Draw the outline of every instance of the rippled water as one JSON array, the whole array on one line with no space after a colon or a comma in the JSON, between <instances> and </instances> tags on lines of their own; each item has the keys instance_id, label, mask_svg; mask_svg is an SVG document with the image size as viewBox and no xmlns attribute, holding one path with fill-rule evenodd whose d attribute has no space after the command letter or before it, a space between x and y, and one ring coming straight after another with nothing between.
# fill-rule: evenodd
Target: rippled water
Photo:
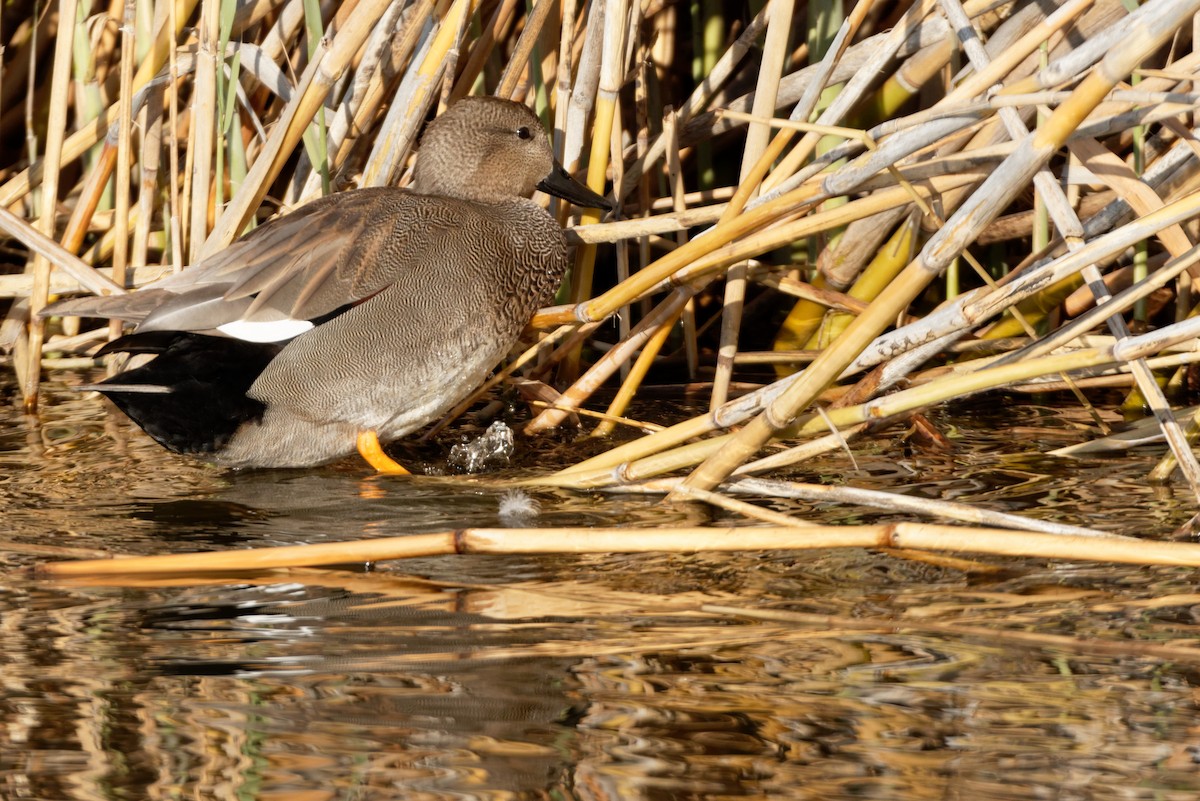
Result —
<instances>
[{"instance_id":1,"label":"rippled water","mask_svg":"<svg viewBox=\"0 0 1200 801\"><path fill-rule=\"evenodd\" d=\"M0 799L667 799L1194 799L1200 796L1197 741L1200 591L1193 570L988 559L962 569L875 552L430 558L363 569L295 571L230 582L90 586L33 578L24 568L56 556L36 548L150 553L327 541L499 524L499 489L370 476L354 461L314 471L222 472L168 455L99 404L53 385L39 425L6 404L0 434L0 496L6 527L0 557ZM1186 493L1145 482L1153 453L1067 463L1040 453L1082 438L1075 414L1034 406L1005 408L991 401L934 416L956 444L953 454L914 454L893 431L855 446L857 468L840 453L806 464L795 477L944 498L1148 537L1164 537L1195 513ZM728 513L636 497L537 491L540 526L745 524ZM759 500L775 510L838 523L882 519L870 510ZM518 460L541 467L565 456L546 445L517 440ZM447 448L418 454L436 465Z\"/></svg>"}]
</instances>

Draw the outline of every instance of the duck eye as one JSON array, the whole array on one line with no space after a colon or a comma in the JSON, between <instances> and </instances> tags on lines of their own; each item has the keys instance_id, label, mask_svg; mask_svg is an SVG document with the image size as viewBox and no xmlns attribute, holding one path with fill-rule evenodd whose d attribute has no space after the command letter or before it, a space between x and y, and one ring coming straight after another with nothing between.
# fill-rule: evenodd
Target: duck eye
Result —
<instances>
[{"instance_id":1,"label":"duck eye","mask_svg":"<svg viewBox=\"0 0 1200 801\"><path fill-rule=\"evenodd\" d=\"M523 140L528 140L532 138L532 134L529 128L524 126L520 126L516 131L517 137Z\"/></svg>"}]
</instances>

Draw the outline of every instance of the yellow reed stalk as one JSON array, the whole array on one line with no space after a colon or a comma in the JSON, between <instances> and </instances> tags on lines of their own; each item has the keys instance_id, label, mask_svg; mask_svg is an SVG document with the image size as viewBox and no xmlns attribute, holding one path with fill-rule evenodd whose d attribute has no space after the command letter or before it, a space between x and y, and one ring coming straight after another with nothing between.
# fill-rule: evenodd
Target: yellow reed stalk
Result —
<instances>
[{"instance_id":1,"label":"yellow reed stalk","mask_svg":"<svg viewBox=\"0 0 1200 801\"><path fill-rule=\"evenodd\" d=\"M222 0L202 0L194 76L190 106L191 115L188 140L191 187L188 227L188 262L193 263L199 260L208 230L210 195L214 171L213 166L217 124L217 71L224 54L218 54L220 6Z\"/></svg>"},{"instance_id":2,"label":"yellow reed stalk","mask_svg":"<svg viewBox=\"0 0 1200 801\"><path fill-rule=\"evenodd\" d=\"M605 8L600 80L595 104L592 137L586 183L588 187L600 194L604 194L614 118L624 67L624 49L622 43L625 30L628 5L624 0L611 0ZM577 249L572 277L571 296L574 303L579 304L591 297L596 250L596 245L585 244ZM575 350L568 354L561 367L563 375L573 380L578 372L580 352ZM581 225L598 223L602 215L601 209L584 209L580 221Z\"/></svg>"},{"instance_id":3,"label":"yellow reed stalk","mask_svg":"<svg viewBox=\"0 0 1200 801\"><path fill-rule=\"evenodd\" d=\"M528 486L552 486L562 488L581 490L600 487L625 486L650 479L696 465L718 451L731 436L726 434L690 443L629 462L620 463L612 467L591 469L577 472L563 472L526 481Z\"/></svg>"},{"instance_id":4,"label":"yellow reed stalk","mask_svg":"<svg viewBox=\"0 0 1200 801\"><path fill-rule=\"evenodd\" d=\"M392 99L392 107L376 136L371 155L364 169L360 182L360 186L380 186L389 184L416 136L427 110L433 103L442 73L453 74L453 62L458 56L460 39L466 28L466 22L474 12L477 0L454 0L447 11L430 45L414 71L411 64L407 75L401 83L402 94Z\"/></svg>"},{"instance_id":5,"label":"yellow reed stalk","mask_svg":"<svg viewBox=\"0 0 1200 801\"><path fill-rule=\"evenodd\" d=\"M59 13L51 81L51 93L47 126L46 146L43 158L45 169L39 224L40 231L50 238L54 237L60 172L67 121L70 84L71 58L78 4L76 0L60 0ZM41 365L39 356L44 338L44 323L37 314L47 304L51 267L51 263L40 255L34 255L33 266L34 279L30 301L30 319L28 331L27 357L20 376L24 407L28 413L36 410Z\"/></svg>"},{"instance_id":6,"label":"yellow reed stalk","mask_svg":"<svg viewBox=\"0 0 1200 801\"><path fill-rule=\"evenodd\" d=\"M61 239L64 248L73 253L78 253L94 215L102 200L117 161L119 140L106 137L95 157L87 176L82 185Z\"/></svg>"},{"instance_id":7,"label":"yellow reed stalk","mask_svg":"<svg viewBox=\"0 0 1200 801\"><path fill-rule=\"evenodd\" d=\"M801 528L809 528L817 524L741 500L718 493L696 488L685 488L681 487L681 491L690 499L707 503L768 525Z\"/></svg>"},{"instance_id":8,"label":"yellow reed stalk","mask_svg":"<svg viewBox=\"0 0 1200 801\"><path fill-rule=\"evenodd\" d=\"M883 331L1005 206L1106 95L1131 69L1175 30L1183 19L1200 7L1200 0L1178 3L1153 2L1142 8L1161 12L1152 23L1136 27L1123 46L1109 52L1035 134L1022 142L1017 148L926 245L919 256L893 282L891 288L848 326L844 334L810 365L788 389L738 433L729 446L697 468L688 478L687 484L711 490L778 432L792 424L796 417L877 335Z\"/></svg>"},{"instance_id":9,"label":"yellow reed stalk","mask_svg":"<svg viewBox=\"0 0 1200 801\"><path fill-rule=\"evenodd\" d=\"M91 266L63 248L59 243L39 231L28 222L0 207L0 231L21 243L31 251L52 264L94 294L124 294L125 289L100 272L93 270ZM36 276L12 276L7 278L13 279L26 278L29 289L21 288L19 295L33 294L32 286ZM52 280L57 280L58 276L53 276Z\"/></svg>"},{"instance_id":10,"label":"yellow reed stalk","mask_svg":"<svg viewBox=\"0 0 1200 801\"><path fill-rule=\"evenodd\" d=\"M883 292L897 274L907 265L914 255L920 230L920 222L917 216L911 214L906 220L902 221L884 246L880 248L870 263L848 292L848 296L863 302L872 302ZM820 349L840 335L854 316L838 312L826 318L818 331L803 345L803 349Z\"/></svg>"},{"instance_id":11,"label":"yellow reed stalk","mask_svg":"<svg viewBox=\"0 0 1200 801\"><path fill-rule=\"evenodd\" d=\"M596 104L592 144L587 175L587 185L595 191L602 194L605 188L609 151L608 142L611 136L617 98L615 89L606 90L602 81ZM590 296L591 273L587 270L585 278L580 281L574 292L577 303ZM579 225L595 224L599 222L603 212L597 209L585 209L581 217ZM579 262L589 261L594 264L595 245L584 245L580 250L581 254L590 254L590 259L585 259L582 255L578 257ZM582 288L585 284L588 289L585 293Z\"/></svg>"},{"instance_id":12,"label":"yellow reed stalk","mask_svg":"<svg viewBox=\"0 0 1200 801\"><path fill-rule=\"evenodd\" d=\"M131 179L133 115L132 110L132 88L135 54L135 30L136 0L124 0L121 33L121 49L118 141L117 152L117 173L114 228L115 246L112 265L114 281L124 286L129 257L131 205L130 190ZM122 328L120 321L114 320L110 322L110 337L114 338L120 335Z\"/></svg>"},{"instance_id":13,"label":"yellow reed stalk","mask_svg":"<svg viewBox=\"0 0 1200 801\"><path fill-rule=\"evenodd\" d=\"M671 283L691 282L720 270L723 266L773 250L803 238L831 230L856 220L871 217L878 212L909 203L913 196L907 187L900 186L876 191L858 200L803 217L790 222L774 225L714 251L692 263L672 277ZM979 180L979 174L966 173L957 175L938 176L927 181L915 192L921 199Z\"/></svg>"},{"instance_id":14,"label":"yellow reed stalk","mask_svg":"<svg viewBox=\"0 0 1200 801\"><path fill-rule=\"evenodd\" d=\"M476 82L488 58L494 49L497 40L507 31L513 20L517 0L504 0L493 13L489 22L483 29L481 36L472 45L470 54L461 74L447 99L448 105L469 94Z\"/></svg>"},{"instance_id":15,"label":"yellow reed stalk","mask_svg":"<svg viewBox=\"0 0 1200 801\"><path fill-rule=\"evenodd\" d=\"M791 141L794 133L802 128L786 127L778 133L749 170L745 171L740 186L731 201L727 215L737 215L761 185L765 191L771 189L786 177L794 173L799 164L808 158L815 148L818 137L811 134L805 136L773 174L771 181L765 183L764 178ZM844 21L821 62L822 69L801 99L801 104L793 113L792 122L806 123L814 110L833 66L849 44L874 4L870 2L858 2ZM918 21L926 12L927 3L918 2L908 11L900 25Z\"/></svg>"},{"instance_id":16,"label":"yellow reed stalk","mask_svg":"<svg viewBox=\"0 0 1200 801\"><path fill-rule=\"evenodd\" d=\"M650 456L716 430L720 427L713 421L711 414L704 414L668 427L648 437L644 437L622 444L603 453L553 474L547 480L593 472L611 471L616 466Z\"/></svg>"},{"instance_id":17,"label":"yellow reed stalk","mask_svg":"<svg viewBox=\"0 0 1200 801\"><path fill-rule=\"evenodd\" d=\"M419 0L410 12L399 43L395 44L388 60L397 71L410 57L418 42L425 23L433 13L436 0ZM349 131L360 131L368 129L372 120L383 101L386 89L384 79L385 69L380 68L369 83L361 101L355 110L353 121L349 127ZM340 143L334 165L341 165L349 155L355 142L355 137L347 136Z\"/></svg>"},{"instance_id":18,"label":"yellow reed stalk","mask_svg":"<svg viewBox=\"0 0 1200 801\"><path fill-rule=\"evenodd\" d=\"M621 307L635 300L692 261L745 234L783 215L797 213L807 205L820 198L820 187L814 183L805 185L757 207L723 225L717 225L701 237L693 240L667 254L633 275L623 283L609 290L596 298L574 308L544 318L544 324L559 324L575 321L592 322L604 319Z\"/></svg>"},{"instance_id":19,"label":"yellow reed stalk","mask_svg":"<svg viewBox=\"0 0 1200 801\"><path fill-rule=\"evenodd\" d=\"M199 0L177 0L176 12L177 24L174 29L165 24L159 31L151 51L139 67L133 82L133 91L137 91L150 81L166 61L169 53L173 53L175 38ZM61 145L60 162L56 169L77 159L103 138L112 124L118 118L118 107L114 104L96 119L67 137ZM0 187L0 207L6 208L27 194L33 187L43 183L46 166L45 159L16 174Z\"/></svg>"},{"instance_id":20,"label":"yellow reed stalk","mask_svg":"<svg viewBox=\"0 0 1200 801\"><path fill-rule=\"evenodd\" d=\"M325 97L355 56L390 0L362 0L334 37L327 50L323 43L312 55L312 59L297 85L295 95L286 105L243 183L215 224L200 254L203 258L223 248L239 235L258 208L270 186L298 144L317 111L323 107ZM443 22L437 41L442 41L441 32L457 30L457 26L449 18ZM454 7L464 13L469 0L456 0Z\"/></svg>"},{"instance_id":21,"label":"yellow reed stalk","mask_svg":"<svg viewBox=\"0 0 1200 801\"><path fill-rule=\"evenodd\" d=\"M697 260L672 280L680 283L700 281L731 263L739 261L824 230L842 225L851 220L869 216L890 205L907 202L910 196L908 187L895 187L871 194L862 199L786 224L773 227ZM563 405L578 407L611 375L622 360L632 355L632 350L625 343L611 350L581 378L565 391ZM975 180L970 174L932 178L918 193L941 190ZM541 414L527 425L526 433L536 433L561 423L565 416L560 410ZM674 445L669 441L663 447ZM556 319L558 315L546 315Z\"/></svg>"},{"instance_id":22,"label":"yellow reed stalk","mask_svg":"<svg viewBox=\"0 0 1200 801\"><path fill-rule=\"evenodd\" d=\"M950 92L939 105L958 103L985 93L1046 42L1055 34L1060 32L1094 4L1097 0L1070 0L1064 3L1010 46L994 56L988 65L969 76Z\"/></svg>"},{"instance_id":23,"label":"yellow reed stalk","mask_svg":"<svg viewBox=\"0 0 1200 801\"><path fill-rule=\"evenodd\" d=\"M414 558L455 554L566 554L745 552L767 550L815 550L831 548L902 548L1009 556L1173 566L1200 566L1200 544L1059 535L1022 531L913 523L856 526L813 525L808 527L780 526L744 527L463 529L455 531L320 544L51 563L40 565L35 572L44 577L60 578L90 576L196 575Z\"/></svg>"},{"instance_id":24,"label":"yellow reed stalk","mask_svg":"<svg viewBox=\"0 0 1200 801\"><path fill-rule=\"evenodd\" d=\"M709 404L711 410L720 407L727 399L737 350L745 297L747 266L742 262L730 267L726 275L716 367ZM780 79L786 57L794 4L791 0L778 0L771 7L752 111L757 118L770 117L774 112ZM766 147L770 132L769 124L758 120L749 126L740 169L739 187L725 215L740 212L745 202L756 194L756 182L753 186L747 179Z\"/></svg>"},{"instance_id":25,"label":"yellow reed stalk","mask_svg":"<svg viewBox=\"0 0 1200 801\"><path fill-rule=\"evenodd\" d=\"M658 354L670 335L678 318L678 315L662 323L646 343L606 412L608 416L619 418L623 416ZM615 429L615 422L605 421L598 425L591 434L596 437L608 436Z\"/></svg>"},{"instance_id":26,"label":"yellow reed stalk","mask_svg":"<svg viewBox=\"0 0 1200 801\"><path fill-rule=\"evenodd\" d=\"M986 367L967 373L956 373L858 405L827 410L824 416L815 416L800 427L800 433L813 433L827 430L830 425L837 427L883 419L953 399L1051 374L1113 363L1114 359L1111 348L1075 350L1071 352L992 367Z\"/></svg>"},{"instance_id":27,"label":"yellow reed stalk","mask_svg":"<svg viewBox=\"0 0 1200 801\"><path fill-rule=\"evenodd\" d=\"M509 58L495 94L500 98L512 99L515 90L526 68L530 55L538 41L539 36L550 13L557 4L555 0L537 0L531 12L526 18L524 27L513 52ZM613 13L613 9L609 8L608 13Z\"/></svg>"},{"instance_id":28,"label":"yellow reed stalk","mask_svg":"<svg viewBox=\"0 0 1200 801\"><path fill-rule=\"evenodd\" d=\"M572 322L602 320L623 306L641 297L667 279L677 284L692 279L696 274L692 268L680 276L672 277L681 269L712 255L718 248L782 217L799 214L824 199L818 178L814 178L789 192L753 208L725 223L718 223L701 237L691 240L667 254L598 297L584 304L546 313L539 318L541 327ZM956 175L936 176L925 181L941 193L954 186L962 186L979 180L984 174L963 172ZM865 199L877 210L895 205L890 194L887 201ZM736 247L725 252L754 255L757 245L742 247ZM842 207L821 214L854 214ZM775 236L780 229L774 229L765 236ZM912 197L908 189L901 187L906 197Z\"/></svg>"},{"instance_id":29,"label":"yellow reed stalk","mask_svg":"<svg viewBox=\"0 0 1200 801\"><path fill-rule=\"evenodd\" d=\"M1072 275L1052 285L1010 309L1011 314L1005 316L988 327L978 335L982 339L1003 339L1030 333L1050 315L1061 303L1067 297L1080 288L1084 281L1082 275Z\"/></svg>"},{"instance_id":30,"label":"yellow reed stalk","mask_svg":"<svg viewBox=\"0 0 1200 801\"><path fill-rule=\"evenodd\" d=\"M695 291L690 288L677 288L651 313L643 318L629 336L620 342L600 359L562 394L558 408L544 411L526 425L524 430L528 434L538 433L560 424L567 414L564 409L578 408L597 389L639 348L643 346L659 326L675 319Z\"/></svg>"},{"instance_id":31,"label":"yellow reed stalk","mask_svg":"<svg viewBox=\"0 0 1200 801\"><path fill-rule=\"evenodd\" d=\"M1166 483L1179 465L1177 458L1172 451L1168 450L1147 476L1151 482ZM1200 406L1188 421L1184 433L1188 444L1194 444L1200 434Z\"/></svg>"},{"instance_id":32,"label":"yellow reed stalk","mask_svg":"<svg viewBox=\"0 0 1200 801\"><path fill-rule=\"evenodd\" d=\"M687 201L680 158L678 134L678 116L669 105L664 109L663 136L667 143L666 161L670 191L671 208L678 214L686 213L687 209ZM688 375L691 380L697 375L699 354L695 309L695 299L690 299L684 308L682 317ZM676 245L684 245L688 240L687 230L682 229L676 233L675 239ZM643 269L649 259L649 243L647 238L642 238L646 254L642 261ZM648 181L644 180L641 184L644 198L649 196Z\"/></svg>"},{"instance_id":33,"label":"yellow reed stalk","mask_svg":"<svg viewBox=\"0 0 1200 801\"><path fill-rule=\"evenodd\" d=\"M866 423L841 428L822 437L815 438L762 458L749 462L733 472L733 476L754 475L777 470L802 463L825 453L840 449L845 449L848 441L867 429Z\"/></svg>"},{"instance_id":34,"label":"yellow reed stalk","mask_svg":"<svg viewBox=\"0 0 1200 801\"><path fill-rule=\"evenodd\" d=\"M171 250L169 260L176 271L182 270L184 266L182 221L185 207L182 192L187 180L187 174L181 175L178 156L179 146L179 90L181 79L178 67L177 49L172 42L167 55L168 73L171 83L168 89L167 118L167 136L168 166L167 219L166 228ZM164 23L169 31L179 31L184 19L177 19L178 5L167 1L168 16Z\"/></svg>"}]
</instances>

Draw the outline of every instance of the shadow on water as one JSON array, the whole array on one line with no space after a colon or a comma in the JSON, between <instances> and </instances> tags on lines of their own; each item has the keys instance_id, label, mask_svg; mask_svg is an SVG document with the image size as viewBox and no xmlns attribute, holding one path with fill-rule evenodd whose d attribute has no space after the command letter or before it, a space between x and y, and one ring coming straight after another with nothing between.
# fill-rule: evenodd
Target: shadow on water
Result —
<instances>
[{"instance_id":1,"label":"shadow on water","mask_svg":"<svg viewBox=\"0 0 1200 801\"><path fill-rule=\"evenodd\" d=\"M302 570L223 581L92 586L34 580L19 569L41 559L12 547L0 578L0 797L7 799L715 799L745 797L816 799L1195 799L1200 792L1195 733L1200 652L1193 653L1200 597L1191 571L991 559L958 569L872 552L439 557L347 570ZM372 477L352 462L312 471L223 472L167 455L93 400L74 397L58 386L39 427L10 409L0 434L0 495L10 544L144 553L300 543L499 525L499 489ZM1040 453L1082 438L1070 413L1041 407L1007 408L1004 421L983 405L936 414L957 445L952 454L911 454L895 435L856 445L856 467L839 453L805 464L796 477L954 500L1138 535L1163 536L1193 514L1187 498L1144 481L1152 454L1064 464ZM662 506L655 499L537 491L540 526L746 524L722 511ZM838 523L887 519L873 510L762 500L775 510ZM555 454L525 452L520 458L545 469Z\"/></svg>"}]
</instances>

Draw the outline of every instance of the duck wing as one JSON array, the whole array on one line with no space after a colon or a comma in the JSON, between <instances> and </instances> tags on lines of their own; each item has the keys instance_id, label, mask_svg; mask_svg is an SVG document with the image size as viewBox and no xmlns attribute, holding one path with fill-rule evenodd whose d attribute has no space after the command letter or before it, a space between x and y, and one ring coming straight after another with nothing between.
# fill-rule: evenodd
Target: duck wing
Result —
<instances>
[{"instance_id":1,"label":"duck wing","mask_svg":"<svg viewBox=\"0 0 1200 801\"><path fill-rule=\"evenodd\" d=\"M358 189L322 198L268 222L198 264L127 295L71 299L48 306L45 313L119 318L138 322L138 331L222 331L243 340L274 341L289 338L371 297L400 278L413 265L456 251L450 241L461 235L462 215L471 213L462 202L447 198L423 196L391 187Z\"/></svg>"},{"instance_id":2,"label":"duck wing","mask_svg":"<svg viewBox=\"0 0 1200 801\"><path fill-rule=\"evenodd\" d=\"M382 186L338 194L304 207L304 215L289 215L272 222L279 227L258 241L241 240L236 253L230 249L220 254L223 263L213 267L217 277L237 277L223 297L230 303L253 297L244 319L283 314L295 319L321 319L367 299L404 277L415 265L434 260L444 261L459 248L453 242L463 235L464 217L480 217L470 204L450 198L421 195ZM291 242L293 251L283 258L263 251L275 248L275 240Z\"/></svg>"}]
</instances>

